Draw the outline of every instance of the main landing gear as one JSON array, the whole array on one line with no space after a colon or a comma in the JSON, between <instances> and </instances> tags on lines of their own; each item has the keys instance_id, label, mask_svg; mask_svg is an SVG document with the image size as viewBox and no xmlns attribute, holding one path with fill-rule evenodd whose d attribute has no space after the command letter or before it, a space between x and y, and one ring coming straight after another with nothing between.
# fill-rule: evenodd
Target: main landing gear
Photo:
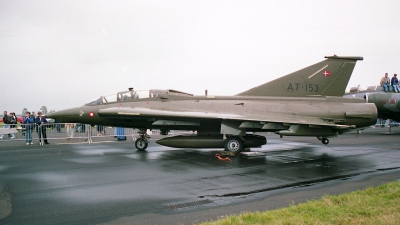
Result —
<instances>
[{"instance_id":1,"label":"main landing gear","mask_svg":"<svg viewBox=\"0 0 400 225\"><path fill-rule=\"evenodd\" d=\"M148 146L148 140L146 138L146 130L140 130L139 132L139 136L140 136L135 142L135 147L140 151L144 151Z\"/></svg>"},{"instance_id":2,"label":"main landing gear","mask_svg":"<svg viewBox=\"0 0 400 225\"><path fill-rule=\"evenodd\" d=\"M240 136L236 136L232 135L228 136L225 136L225 141L223 142L225 150L225 152L229 152L232 154L236 155L242 151L246 149L249 149L253 147L259 147L266 144L267 142L265 136L261 136L252 134L246 134L248 135Z\"/></svg>"},{"instance_id":3,"label":"main landing gear","mask_svg":"<svg viewBox=\"0 0 400 225\"><path fill-rule=\"evenodd\" d=\"M242 151L243 149L243 142L239 137L235 136L230 136L232 137L229 137L225 140L224 145L225 150L233 153L236 154Z\"/></svg>"}]
</instances>

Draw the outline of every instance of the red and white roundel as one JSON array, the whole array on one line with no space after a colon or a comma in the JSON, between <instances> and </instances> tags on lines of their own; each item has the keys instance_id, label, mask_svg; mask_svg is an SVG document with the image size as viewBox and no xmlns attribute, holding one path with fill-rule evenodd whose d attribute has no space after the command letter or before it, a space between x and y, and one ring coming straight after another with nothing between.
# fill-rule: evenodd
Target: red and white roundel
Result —
<instances>
[{"instance_id":1,"label":"red and white roundel","mask_svg":"<svg viewBox=\"0 0 400 225\"><path fill-rule=\"evenodd\" d=\"M95 114L93 113L95 112L89 112L89 117L93 118Z\"/></svg>"}]
</instances>

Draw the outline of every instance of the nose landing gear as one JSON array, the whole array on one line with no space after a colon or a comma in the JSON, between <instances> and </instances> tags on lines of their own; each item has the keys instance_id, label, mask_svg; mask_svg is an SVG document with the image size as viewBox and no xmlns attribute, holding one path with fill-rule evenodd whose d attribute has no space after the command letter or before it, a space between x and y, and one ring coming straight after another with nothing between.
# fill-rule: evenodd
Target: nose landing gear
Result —
<instances>
[{"instance_id":1,"label":"nose landing gear","mask_svg":"<svg viewBox=\"0 0 400 225\"><path fill-rule=\"evenodd\" d=\"M148 146L148 140L146 138L146 130L140 130L139 132L139 136L140 136L135 142L135 147L140 151L144 151Z\"/></svg>"}]
</instances>

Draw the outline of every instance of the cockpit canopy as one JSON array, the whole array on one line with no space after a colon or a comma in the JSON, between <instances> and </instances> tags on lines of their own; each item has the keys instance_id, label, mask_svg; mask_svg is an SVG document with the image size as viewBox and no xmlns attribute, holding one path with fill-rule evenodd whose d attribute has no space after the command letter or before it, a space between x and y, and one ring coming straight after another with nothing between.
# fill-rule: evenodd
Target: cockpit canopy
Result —
<instances>
[{"instance_id":1,"label":"cockpit canopy","mask_svg":"<svg viewBox=\"0 0 400 225\"><path fill-rule=\"evenodd\" d=\"M110 103L125 101L135 100L147 98L154 98L159 96L160 95L172 95L177 96L175 95L186 96L193 96L193 94L191 94L174 90L170 89L164 90L153 89L147 90L135 90L131 90L118 92L113 94L102 96L93 100L86 104L84 105L99 105L103 104Z\"/></svg>"}]
</instances>

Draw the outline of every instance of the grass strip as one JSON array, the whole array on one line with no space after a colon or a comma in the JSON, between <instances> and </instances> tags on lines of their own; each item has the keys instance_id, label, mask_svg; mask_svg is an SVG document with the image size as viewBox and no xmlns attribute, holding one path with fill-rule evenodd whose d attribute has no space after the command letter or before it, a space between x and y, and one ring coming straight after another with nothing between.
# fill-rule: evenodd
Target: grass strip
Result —
<instances>
[{"instance_id":1,"label":"grass strip","mask_svg":"<svg viewBox=\"0 0 400 225\"><path fill-rule=\"evenodd\" d=\"M379 186L353 192L336 196L326 195L321 199L308 201L305 203L290 206L286 208L262 212L253 212L255 213L246 212L239 215L232 215L216 221L204 223L201 225L220 225L233 224L237 225L254 224L283 224L287 225L292 224L364 224L400 224L400 182L396 181Z\"/></svg>"}]
</instances>

